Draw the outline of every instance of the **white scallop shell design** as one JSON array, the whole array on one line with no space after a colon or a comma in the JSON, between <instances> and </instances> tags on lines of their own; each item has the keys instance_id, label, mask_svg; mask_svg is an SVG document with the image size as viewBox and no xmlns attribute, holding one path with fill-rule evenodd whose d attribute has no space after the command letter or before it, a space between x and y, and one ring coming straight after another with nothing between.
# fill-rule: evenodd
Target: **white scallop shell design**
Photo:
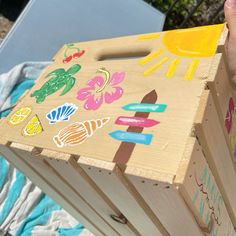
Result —
<instances>
[{"instance_id":1,"label":"white scallop shell design","mask_svg":"<svg viewBox=\"0 0 236 236\"><path fill-rule=\"evenodd\" d=\"M49 124L54 124L58 122L61 122L68 121L72 115L76 112L78 108L75 104L70 103L66 103L62 105L57 107L58 108L53 109L48 113L47 113L46 117L49 121Z\"/></svg>"}]
</instances>

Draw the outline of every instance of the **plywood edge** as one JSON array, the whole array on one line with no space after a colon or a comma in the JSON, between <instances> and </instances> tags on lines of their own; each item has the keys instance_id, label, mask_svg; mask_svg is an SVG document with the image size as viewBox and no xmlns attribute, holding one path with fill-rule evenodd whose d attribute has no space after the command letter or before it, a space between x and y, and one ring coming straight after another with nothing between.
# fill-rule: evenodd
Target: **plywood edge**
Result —
<instances>
[{"instance_id":1,"label":"plywood edge","mask_svg":"<svg viewBox=\"0 0 236 236\"><path fill-rule=\"evenodd\" d=\"M39 148L32 146L24 144L13 142L9 142L8 147L9 145L9 148L23 151L27 152L30 156L34 157L38 156L39 159L41 157L37 154L41 153L42 150L43 149Z\"/></svg>"},{"instance_id":2,"label":"plywood edge","mask_svg":"<svg viewBox=\"0 0 236 236\"><path fill-rule=\"evenodd\" d=\"M186 176L187 170L189 166L190 161L192 153L193 153L193 149L196 142L196 138L194 137L189 137L184 151L182 161L181 159L180 164L177 170L176 175L174 181L175 186L177 186L177 188L181 187L184 180Z\"/></svg>"},{"instance_id":3,"label":"plywood edge","mask_svg":"<svg viewBox=\"0 0 236 236\"><path fill-rule=\"evenodd\" d=\"M202 93L201 98L200 96L199 106L196 113L194 120L194 122L196 125L202 123L203 120L206 112L206 106L207 106L210 94L210 91L208 90L204 90Z\"/></svg>"},{"instance_id":4,"label":"plywood edge","mask_svg":"<svg viewBox=\"0 0 236 236\"><path fill-rule=\"evenodd\" d=\"M23 144L13 142L9 145L11 148L18 149L31 153L34 149L35 147Z\"/></svg>"},{"instance_id":5,"label":"plywood edge","mask_svg":"<svg viewBox=\"0 0 236 236\"><path fill-rule=\"evenodd\" d=\"M7 146L9 143L9 141L3 137L0 137L0 146ZM1 124L0 123L0 125L1 125Z\"/></svg>"},{"instance_id":6,"label":"plywood edge","mask_svg":"<svg viewBox=\"0 0 236 236\"><path fill-rule=\"evenodd\" d=\"M78 164L82 164L82 165L94 167L107 170L108 171L114 171L116 164L116 163L109 162L105 161L99 160L94 159L82 156L80 156L78 160Z\"/></svg>"},{"instance_id":7,"label":"plywood edge","mask_svg":"<svg viewBox=\"0 0 236 236\"><path fill-rule=\"evenodd\" d=\"M22 150L28 152L33 157L43 159L51 159L62 160L68 162L72 156L72 155L66 153L54 151L47 149L40 148L23 144L19 143L12 142L9 144L10 148L12 148Z\"/></svg>"},{"instance_id":8,"label":"plywood edge","mask_svg":"<svg viewBox=\"0 0 236 236\"><path fill-rule=\"evenodd\" d=\"M224 28L220 38L218 42L218 52L222 52L224 51L224 47L225 47L229 32L229 31L226 24L224 24Z\"/></svg>"},{"instance_id":9,"label":"plywood edge","mask_svg":"<svg viewBox=\"0 0 236 236\"><path fill-rule=\"evenodd\" d=\"M126 175L137 176L141 178L149 179L160 182L164 182L167 184L172 184L175 177L175 176L171 174L163 173L152 170L143 169L135 167L129 166L127 166L124 172Z\"/></svg>"},{"instance_id":10,"label":"plywood edge","mask_svg":"<svg viewBox=\"0 0 236 236\"><path fill-rule=\"evenodd\" d=\"M221 53L217 53L213 58L209 73L207 80L208 84L210 82L214 82L220 68L220 64L222 63L223 58L223 54Z\"/></svg>"},{"instance_id":11,"label":"plywood edge","mask_svg":"<svg viewBox=\"0 0 236 236\"><path fill-rule=\"evenodd\" d=\"M59 161L60 160L67 162L69 161L72 156L73 155L61 152L54 151L47 149L42 149L42 151L37 155L40 157L48 158L50 159L54 159ZM37 151L37 150L38 149L34 150Z\"/></svg>"}]
</instances>

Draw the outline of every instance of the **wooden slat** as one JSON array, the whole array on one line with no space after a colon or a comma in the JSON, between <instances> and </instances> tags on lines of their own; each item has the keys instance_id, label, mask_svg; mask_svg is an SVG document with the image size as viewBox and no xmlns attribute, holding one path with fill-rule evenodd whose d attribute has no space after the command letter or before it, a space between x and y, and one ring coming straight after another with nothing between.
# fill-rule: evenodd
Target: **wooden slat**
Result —
<instances>
[{"instance_id":1,"label":"wooden slat","mask_svg":"<svg viewBox=\"0 0 236 236\"><path fill-rule=\"evenodd\" d=\"M179 170L175 179L175 183L184 199L193 213L199 224L203 230L207 235L226 235L230 236L236 235L234 229L233 225L227 212L223 198L218 188L217 184L213 175L210 169L202 152L201 147L195 138L189 138L188 144L186 145L186 149Z\"/></svg>"},{"instance_id":2,"label":"wooden slat","mask_svg":"<svg viewBox=\"0 0 236 236\"><path fill-rule=\"evenodd\" d=\"M1 154L12 164L23 173L34 183L65 209L76 219L87 227L90 231L96 235L103 236L104 234L95 224L95 222L91 222L89 218L80 211L77 204L69 200L67 194L61 190L55 188L56 184L51 184L38 168L26 159L21 157L16 149L14 144L10 147L1 145L0 150Z\"/></svg>"},{"instance_id":3,"label":"wooden slat","mask_svg":"<svg viewBox=\"0 0 236 236\"><path fill-rule=\"evenodd\" d=\"M75 189L77 193L81 195L98 214L116 231L120 235L125 235L129 236L134 235L138 235L138 233L130 223L125 224L121 224L115 221L111 217L111 215L119 216L121 213L105 195L79 166L74 158L69 155L65 155L64 159L57 160L48 158L44 160L46 160L52 168L56 170L58 174L62 176L66 180L69 185ZM51 150L49 155L45 152L42 154L46 157L50 156L52 153Z\"/></svg>"},{"instance_id":4,"label":"wooden slat","mask_svg":"<svg viewBox=\"0 0 236 236\"><path fill-rule=\"evenodd\" d=\"M141 235L170 235L165 229L157 218L143 200L130 183L125 179L120 170L114 163L110 163L106 162L98 161L88 158L80 157L78 163L84 170L93 180L99 187L110 199L123 214L134 227L138 230Z\"/></svg>"},{"instance_id":5,"label":"wooden slat","mask_svg":"<svg viewBox=\"0 0 236 236\"><path fill-rule=\"evenodd\" d=\"M187 206L178 192L175 188L172 183L174 176L173 176L171 181L167 182L159 179L169 179L164 177L158 178L160 174L150 170L144 170L136 168L128 167L125 172L127 177L135 187L153 211L159 218L163 225L169 233L170 235L181 236L185 235L198 236L203 235L195 220L192 215Z\"/></svg>"},{"instance_id":6,"label":"wooden slat","mask_svg":"<svg viewBox=\"0 0 236 236\"><path fill-rule=\"evenodd\" d=\"M45 179L47 179L48 183L56 189L59 193L66 198L66 201L72 202L76 209L84 215L91 222L99 229L103 235L118 235L116 231L101 218L94 209L91 208L91 207L82 196L77 193L74 189L70 187L66 181L54 171L54 169L49 166L43 159L44 158L43 154L37 156L37 157L31 154L34 149L31 149L31 147L24 146L16 144L11 147L18 156L23 159L27 162L39 173L44 176ZM45 192L48 193L49 191Z\"/></svg>"},{"instance_id":7,"label":"wooden slat","mask_svg":"<svg viewBox=\"0 0 236 236\"><path fill-rule=\"evenodd\" d=\"M225 52L227 41L228 36L229 32L227 27L225 23L224 29L219 40L218 45L218 52Z\"/></svg>"},{"instance_id":8,"label":"wooden slat","mask_svg":"<svg viewBox=\"0 0 236 236\"><path fill-rule=\"evenodd\" d=\"M225 55L221 54L216 54L215 58L214 58L210 73L208 79L208 87L210 88L217 110L220 121L226 140L228 146L231 151L232 160L236 161L236 124L235 120L236 116L236 109L234 108L228 113L231 98L236 108L236 100L235 85L233 85L230 79L230 75L227 68L226 62ZM231 123L232 126L230 130L227 129L226 124L226 119L228 120L227 124Z\"/></svg>"},{"instance_id":9,"label":"wooden slat","mask_svg":"<svg viewBox=\"0 0 236 236\"><path fill-rule=\"evenodd\" d=\"M206 90L202 95L200 105L195 120L195 131L207 159L207 161L211 169L226 204L227 209L234 226L236 226L236 186L234 183L236 176L235 170L229 149L227 144L225 140L224 134L222 129L214 103L213 98L209 91Z\"/></svg>"}]
</instances>

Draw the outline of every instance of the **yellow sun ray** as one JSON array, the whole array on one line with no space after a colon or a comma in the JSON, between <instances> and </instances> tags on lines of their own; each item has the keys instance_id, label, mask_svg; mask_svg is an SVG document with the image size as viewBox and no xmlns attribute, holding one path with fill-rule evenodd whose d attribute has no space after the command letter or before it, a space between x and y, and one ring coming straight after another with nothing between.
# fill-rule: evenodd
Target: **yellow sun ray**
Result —
<instances>
[{"instance_id":1,"label":"yellow sun ray","mask_svg":"<svg viewBox=\"0 0 236 236\"><path fill-rule=\"evenodd\" d=\"M218 41L220 36L223 29L223 25L221 24L219 25L207 26L203 26L194 28L168 31L165 33L162 40L167 50L175 55L181 56L189 58L194 58L201 57L201 58L214 56Z\"/></svg>"},{"instance_id":2,"label":"yellow sun ray","mask_svg":"<svg viewBox=\"0 0 236 236\"><path fill-rule=\"evenodd\" d=\"M163 53L163 50L161 49L159 50L158 50L145 57L139 61L140 66L141 65L144 65L157 57Z\"/></svg>"},{"instance_id":3,"label":"yellow sun ray","mask_svg":"<svg viewBox=\"0 0 236 236\"><path fill-rule=\"evenodd\" d=\"M145 71L144 70L144 75L145 77L149 75L155 71L157 69L169 59L168 57L165 57L151 67Z\"/></svg>"},{"instance_id":4,"label":"yellow sun ray","mask_svg":"<svg viewBox=\"0 0 236 236\"><path fill-rule=\"evenodd\" d=\"M161 34L157 33L151 33L153 34L148 34L139 36L138 39L141 40L149 40L153 39L160 38Z\"/></svg>"},{"instance_id":5,"label":"yellow sun ray","mask_svg":"<svg viewBox=\"0 0 236 236\"><path fill-rule=\"evenodd\" d=\"M224 27L223 23L218 25L208 26L203 26L189 29L185 29L168 31L162 34L148 34L139 36L139 40L144 40L153 39L161 37L164 48L162 47L145 57L138 61L139 65L143 66L155 59L162 54L163 59L144 71L144 75L145 77L151 74L155 71L163 64L169 59L171 61L165 74L166 77L169 78L173 77L180 62L185 63L179 58L184 58L189 59L190 63L186 71L187 72L183 72L183 80L192 80L194 76L202 58L208 58L214 56L217 47L217 43ZM157 46L160 42L160 40L157 40ZM171 54L171 58L167 57ZM174 56L172 59L172 55Z\"/></svg>"},{"instance_id":6,"label":"yellow sun ray","mask_svg":"<svg viewBox=\"0 0 236 236\"><path fill-rule=\"evenodd\" d=\"M194 60L190 63L190 64L186 73L184 77L184 81L185 80L189 81L192 80L193 77L198 66L199 62L200 61L196 59Z\"/></svg>"},{"instance_id":7,"label":"yellow sun ray","mask_svg":"<svg viewBox=\"0 0 236 236\"><path fill-rule=\"evenodd\" d=\"M168 78L174 77L173 76L178 64L179 64L180 60L180 59L177 58L173 60L170 65L167 71L166 76Z\"/></svg>"}]
</instances>

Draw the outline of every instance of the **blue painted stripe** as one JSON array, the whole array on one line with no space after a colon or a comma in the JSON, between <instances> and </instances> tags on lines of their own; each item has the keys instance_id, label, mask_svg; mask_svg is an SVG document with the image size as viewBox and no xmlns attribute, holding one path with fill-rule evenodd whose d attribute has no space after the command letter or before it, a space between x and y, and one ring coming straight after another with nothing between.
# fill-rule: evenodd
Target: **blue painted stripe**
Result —
<instances>
[{"instance_id":1,"label":"blue painted stripe","mask_svg":"<svg viewBox=\"0 0 236 236\"><path fill-rule=\"evenodd\" d=\"M120 141L136 143L148 145L151 143L153 135L151 134L146 134L131 132L127 132L118 130L108 134L111 136L111 137Z\"/></svg>"},{"instance_id":2,"label":"blue painted stripe","mask_svg":"<svg viewBox=\"0 0 236 236\"><path fill-rule=\"evenodd\" d=\"M62 209L61 208L59 205L58 205L50 198L46 195L42 195L42 197L39 202L32 211L31 213L24 221L20 226L16 234L16 236L31 236L33 230L35 226L41 226L46 225L53 211Z\"/></svg>"},{"instance_id":3,"label":"blue painted stripe","mask_svg":"<svg viewBox=\"0 0 236 236\"><path fill-rule=\"evenodd\" d=\"M154 112L164 112L166 110L167 106L166 104L153 104L137 103L131 103L133 104L128 104L122 107L123 109L127 111L144 112L149 112L147 113Z\"/></svg>"},{"instance_id":4,"label":"blue painted stripe","mask_svg":"<svg viewBox=\"0 0 236 236\"><path fill-rule=\"evenodd\" d=\"M79 224L74 227L72 228L59 228L58 231L57 231L60 236L77 236L83 231L84 227L82 224Z\"/></svg>"},{"instance_id":5,"label":"blue painted stripe","mask_svg":"<svg viewBox=\"0 0 236 236\"><path fill-rule=\"evenodd\" d=\"M14 182L10 188L9 193L8 191L7 197L5 201L2 209L0 213L0 225L2 224L10 212L21 193L25 183L26 179L23 174L22 174L18 171L16 171L16 178Z\"/></svg>"},{"instance_id":6,"label":"blue painted stripe","mask_svg":"<svg viewBox=\"0 0 236 236\"><path fill-rule=\"evenodd\" d=\"M4 158L0 156L0 193L2 189L4 185L4 184L6 181L9 169L9 166L7 162Z\"/></svg>"}]
</instances>

